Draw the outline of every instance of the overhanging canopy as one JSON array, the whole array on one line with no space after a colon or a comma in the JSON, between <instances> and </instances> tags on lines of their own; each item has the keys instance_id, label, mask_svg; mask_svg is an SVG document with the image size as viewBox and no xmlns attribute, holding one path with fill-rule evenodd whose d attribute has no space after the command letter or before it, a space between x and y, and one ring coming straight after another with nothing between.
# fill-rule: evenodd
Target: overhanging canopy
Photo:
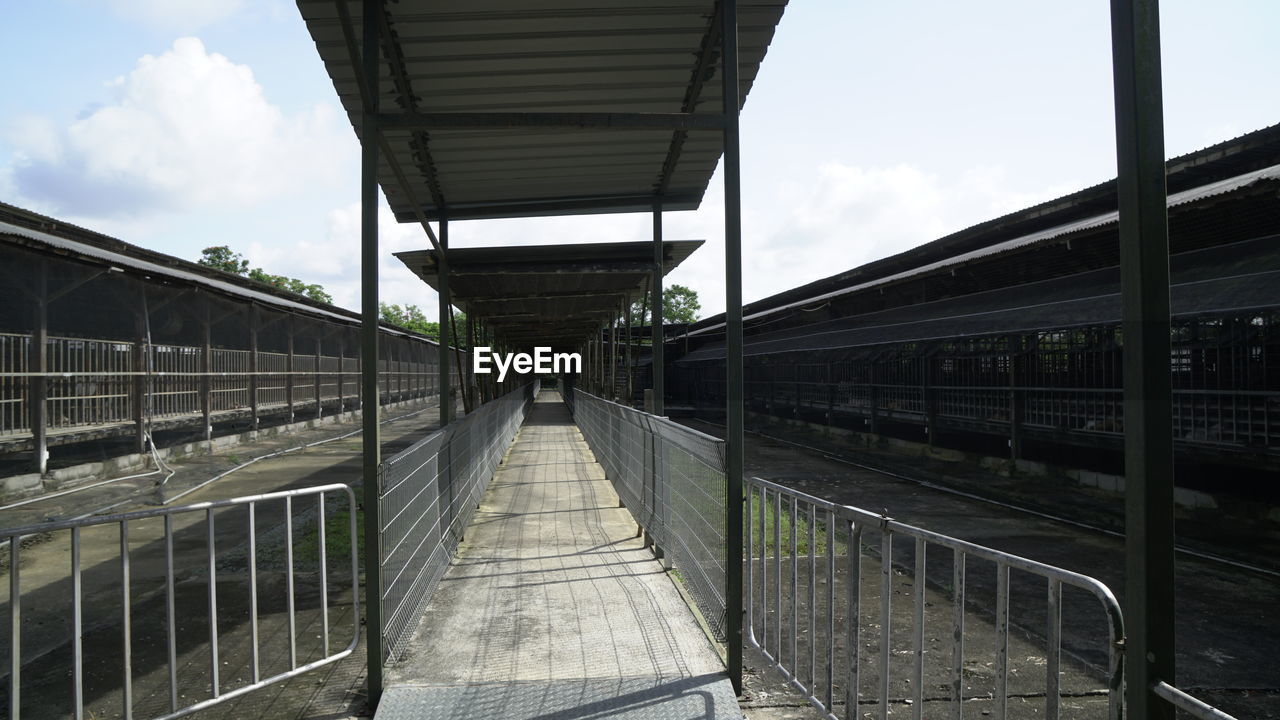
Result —
<instances>
[{"instance_id":1,"label":"overhanging canopy","mask_svg":"<svg viewBox=\"0 0 1280 720\"><path fill-rule=\"evenodd\" d=\"M654 244L647 242L624 242L556 245L448 248L451 303L484 323L506 341L518 346L542 345L572 350L644 293L654 269ZM405 265L432 287L438 289L438 255L433 249L396 253ZM663 242L663 275L669 273L705 242L701 239Z\"/></svg>"},{"instance_id":2,"label":"overhanging canopy","mask_svg":"<svg viewBox=\"0 0 1280 720\"><path fill-rule=\"evenodd\" d=\"M383 150L377 177L399 221L440 218L461 219L647 211L659 202L666 211L698 208L722 151L719 37L715 0L670 0L657 4L644 0L402 0L384 5L382 66L379 88ZM356 132L361 133L364 109L359 78L360 3L346 0L300 0L299 7ZM739 95L744 103L787 0L744 0L739 3Z\"/></svg>"}]
</instances>

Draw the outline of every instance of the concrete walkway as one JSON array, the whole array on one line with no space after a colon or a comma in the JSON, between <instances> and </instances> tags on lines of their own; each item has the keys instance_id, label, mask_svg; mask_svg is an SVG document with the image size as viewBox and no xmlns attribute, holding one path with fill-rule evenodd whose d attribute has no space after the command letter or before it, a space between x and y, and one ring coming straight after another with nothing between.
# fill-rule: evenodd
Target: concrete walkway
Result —
<instances>
[{"instance_id":1,"label":"concrete walkway","mask_svg":"<svg viewBox=\"0 0 1280 720\"><path fill-rule=\"evenodd\" d=\"M466 533L463 545L429 604L403 658L389 669L388 685L376 718L565 718L620 717L740 718L741 714L719 658L667 574L637 537L637 524L623 508L557 393L545 391L534 405Z\"/></svg>"}]
</instances>

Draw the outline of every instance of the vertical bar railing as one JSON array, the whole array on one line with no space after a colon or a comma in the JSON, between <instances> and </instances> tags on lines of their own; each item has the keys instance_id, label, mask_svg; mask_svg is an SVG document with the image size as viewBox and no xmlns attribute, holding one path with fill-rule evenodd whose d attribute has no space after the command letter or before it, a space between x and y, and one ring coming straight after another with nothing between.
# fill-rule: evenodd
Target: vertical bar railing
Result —
<instances>
[{"instance_id":1,"label":"vertical bar railing","mask_svg":"<svg viewBox=\"0 0 1280 720\"><path fill-rule=\"evenodd\" d=\"M1071 586L1092 596L1107 628L1105 640L1089 628L1072 643L1093 646L1075 654L1084 683L1093 678L1106 695L1108 718L1119 720L1122 715L1123 620L1114 596L1106 586L1090 577L902 523L887 516L829 502L763 479L751 478L746 496L746 639L782 677L828 719L861 718L859 703L874 703L874 716L885 720L897 706L907 706L916 720L944 716L960 720L966 701L989 700L993 718L1006 718L1012 679L1018 679L1018 697L1028 696L1023 684L1038 674L1021 672L1030 660L1014 662L1010 647L1013 628L1018 628L1018 643L1043 644L1046 716L1056 718L1060 709L1063 587ZM1011 572L1044 579L1046 618L1043 636L1015 621ZM992 632L994 677L991 690L966 697L965 641L967 632ZM976 558L995 567L994 598L966 596L966 564ZM951 642L926 648L926 625L933 616L950 616ZM930 546L951 551L951 572L929 572ZM863 583L862 555L879 555L879 582ZM928 697L929 666L950 690L943 699ZM873 619L863 618L863 595L871 591L879 597ZM862 694L863 667L874 668L874 690L869 697ZM905 595L911 599L910 612L895 610L894 595ZM966 615L984 614L990 623L966 624ZM1034 616L1037 611L1018 604L1016 617ZM895 554L895 536L911 542ZM946 703L946 711L926 709L925 703ZM866 531L878 533L878 542L863 543ZM910 593L896 588L910 577ZM783 602L783 585L790 586L789 601ZM869 639L863 632L867 624L876 632ZM1106 656L1105 666L1088 658ZM837 705L837 684L844 690Z\"/></svg>"},{"instance_id":2,"label":"vertical bar railing","mask_svg":"<svg viewBox=\"0 0 1280 720\"><path fill-rule=\"evenodd\" d=\"M84 617L86 594L82 564L84 528L116 525L118 538L114 577L105 590L119 595L119 663L107 666L119 669L120 717L131 718L142 712L136 700L154 695L165 697L163 712L146 709L148 719L161 720L183 716L351 656L359 640L359 568L355 542L350 543L351 640L341 652L330 653L329 576L327 570L326 493L346 494L350 537L355 538L357 522L354 493L347 485L334 484L181 506L152 508L132 512L0 529L0 538L9 541L10 633L9 676L9 718L22 717L24 666L46 660L46 652L24 660L22 622L23 596L21 566L23 537L70 531L70 637L66 639L71 651L70 701L73 718L86 717ZM308 661L299 665L296 651L298 610L293 601L293 528L288 526L285 536L288 629L290 648L290 668L266 678L261 677L259 637L256 506L264 502L283 501L290 526L294 497L317 496L316 534L320 564L319 589L321 652L309 652ZM246 661L222 652L218 616L217 513L245 506L248 514L248 567L251 682L232 688L221 672L224 663ZM142 601L133 594L133 558L146 545L137 538L143 519L162 518L164 578L162 632L135 631L134 603ZM203 562L197 565L208 574L205 603L186 603L178 615L174 517L203 513ZM181 619L208 614L208 697L182 705L179 689L177 635ZM159 681L168 692L134 692L144 676L134 677L135 640L157 637L157 655L166 658L167 670ZM151 625L151 617L139 613L140 628ZM42 606L38 610L46 618L51 610Z\"/></svg>"}]
</instances>

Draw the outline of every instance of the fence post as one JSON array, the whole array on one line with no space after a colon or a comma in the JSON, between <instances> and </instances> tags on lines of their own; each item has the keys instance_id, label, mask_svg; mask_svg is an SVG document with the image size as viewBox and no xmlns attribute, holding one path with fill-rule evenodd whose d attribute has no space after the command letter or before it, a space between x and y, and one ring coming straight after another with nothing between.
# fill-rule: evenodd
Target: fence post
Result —
<instances>
[{"instance_id":1,"label":"fence post","mask_svg":"<svg viewBox=\"0 0 1280 720\"><path fill-rule=\"evenodd\" d=\"M294 377L295 365L294 332L294 316L290 314L287 320L287 337L286 394L288 421L292 424L295 416Z\"/></svg>"},{"instance_id":2,"label":"fence post","mask_svg":"<svg viewBox=\"0 0 1280 720\"><path fill-rule=\"evenodd\" d=\"M869 361L870 363L870 384L868 396L870 417L869 419L870 431L872 435L879 435L879 414L878 412L880 400L879 374L877 370L880 364L873 359Z\"/></svg>"},{"instance_id":3,"label":"fence post","mask_svg":"<svg viewBox=\"0 0 1280 720\"><path fill-rule=\"evenodd\" d=\"M1023 375L1021 368L1023 360L1023 335L1011 335L1008 341L1010 399L1010 454L1011 460L1016 460L1022 457L1022 429L1025 393L1022 389Z\"/></svg>"},{"instance_id":4,"label":"fence post","mask_svg":"<svg viewBox=\"0 0 1280 720\"><path fill-rule=\"evenodd\" d=\"M934 446L937 429L936 419L937 415L936 399L932 381L933 362L931 357L923 354L920 358L921 389L924 408L927 440L929 448Z\"/></svg>"},{"instance_id":5,"label":"fence post","mask_svg":"<svg viewBox=\"0 0 1280 720\"><path fill-rule=\"evenodd\" d=\"M202 365L201 392L201 406L203 421L203 432L206 442L211 441L212 437L212 398L212 379L211 374L213 370L211 332L211 317L210 300L206 297L204 305L203 332Z\"/></svg>"},{"instance_id":6,"label":"fence post","mask_svg":"<svg viewBox=\"0 0 1280 720\"><path fill-rule=\"evenodd\" d=\"M251 428L256 431L259 427L259 362L258 339L259 314L257 304L251 304L248 310L249 314L249 333L250 337L249 364L249 402L251 414Z\"/></svg>"},{"instance_id":7,"label":"fence post","mask_svg":"<svg viewBox=\"0 0 1280 720\"><path fill-rule=\"evenodd\" d=\"M322 342L318 334L315 343L314 376L314 391L316 407L316 412L315 416L317 420L323 418L322 385Z\"/></svg>"},{"instance_id":8,"label":"fence post","mask_svg":"<svg viewBox=\"0 0 1280 720\"><path fill-rule=\"evenodd\" d=\"M146 452L146 430L145 426L146 416L145 408L149 393L149 379L146 375L146 356L150 351L148 345L148 311L145 286L138 284L141 298L140 311L135 311L135 339L132 365L134 374L133 393L134 406L133 411L133 420L135 424L135 452L141 454Z\"/></svg>"},{"instance_id":9,"label":"fence post","mask_svg":"<svg viewBox=\"0 0 1280 720\"><path fill-rule=\"evenodd\" d=\"M31 377L28 405L30 427L33 437L34 469L43 476L48 470L47 428L48 413L47 400L48 379L42 375ZM47 261L41 259L39 263L38 284L35 295L35 313L31 343L28 349L28 364L30 372L43 373L48 371L47 342ZM135 377L133 382L138 383L140 378Z\"/></svg>"}]
</instances>

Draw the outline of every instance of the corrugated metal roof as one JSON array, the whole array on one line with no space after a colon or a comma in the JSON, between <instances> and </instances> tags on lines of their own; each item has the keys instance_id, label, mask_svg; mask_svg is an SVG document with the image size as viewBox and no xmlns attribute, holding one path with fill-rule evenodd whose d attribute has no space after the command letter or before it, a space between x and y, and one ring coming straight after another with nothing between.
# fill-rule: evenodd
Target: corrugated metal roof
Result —
<instances>
[{"instance_id":1,"label":"corrugated metal roof","mask_svg":"<svg viewBox=\"0 0 1280 720\"><path fill-rule=\"evenodd\" d=\"M743 354L747 356L853 349L888 343L919 342L1120 323L1122 316L1118 269L1114 267L1030 284L870 313L748 337ZM1176 317L1245 312L1280 306L1280 235L1175 255L1171 259L1171 313ZM719 340L684 355L679 364L723 359L724 343Z\"/></svg>"},{"instance_id":2,"label":"corrugated metal roof","mask_svg":"<svg viewBox=\"0 0 1280 720\"><path fill-rule=\"evenodd\" d=\"M644 293L652 273L654 248L651 242L622 242L553 245L452 248L448 250L452 304L481 320L511 342L531 341L538 345L574 349ZM438 256L434 249L396 253L404 264L433 288L438 288ZM663 274L669 273L704 243L700 240L664 241Z\"/></svg>"},{"instance_id":3,"label":"corrugated metal roof","mask_svg":"<svg viewBox=\"0 0 1280 720\"><path fill-rule=\"evenodd\" d=\"M472 113L511 112L719 113L722 94L715 59L718 55L713 25L716 3L712 0L539 0L403 0L385 5L386 20L395 42L385 45L379 91L381 111ZM436 129L429 132L387 130L384 135L408 178L408 189L434 220L442 203L451 219L651 210L656 196L668 210L697 208L721 154L722 133L715 129L680 132L645 129L570 130L526 127L507 129ZM298 5L357 134L361 132L363 109L350 43L339 17L339 0L299 0ZM787 0L744 0L739 3L740 88L744 103ZM399 221L414 221L414 210L384 158L378 178ZM360 3L347 0L355 44L362 37ZM679 161L660 188L669 155L677 143Z\"/></svg>"},{"instance_id":4,"label":"corrugated metal roof","mask_svg":"<svg viewBox=\"0 0 1280 720\"><path fill-rule=\"evenodd\" d=\"M129 269L152 276L167 278L203 287L243 300L257 302L280 309L336 320L348 325L360 323L360 315L337 308L330 310L291 300L264 290L255 290L205 274L167 266L54 234L0 221L0 238L32 242L76 256L111 266ZM434 344L439 343L414 333L403 332L383 323L382 328L384 332L410 337Z\"/></svg>"},{"instance_id":5,"label":"corrugated metal roof","mask_svg":"<svg viewBox=\"0 0 1280 720\"><path fill-rule=\"evenodd\" d=\"M1118 211L1113 210L1027 234L895 273L774 307L743 317L747 321L797 308L801 308L869 289L971 262L978 259L1003 253L1035 244L1049 242L1071 234L1112 224L1118 222ZM1168 207L1180 206L1247 187L1261 181L1280 179L1280 165L1276 165L1168 195ZM724 327L723 322L689 332L690 337L714 332Z\"/></svg>"}]
</instances>

